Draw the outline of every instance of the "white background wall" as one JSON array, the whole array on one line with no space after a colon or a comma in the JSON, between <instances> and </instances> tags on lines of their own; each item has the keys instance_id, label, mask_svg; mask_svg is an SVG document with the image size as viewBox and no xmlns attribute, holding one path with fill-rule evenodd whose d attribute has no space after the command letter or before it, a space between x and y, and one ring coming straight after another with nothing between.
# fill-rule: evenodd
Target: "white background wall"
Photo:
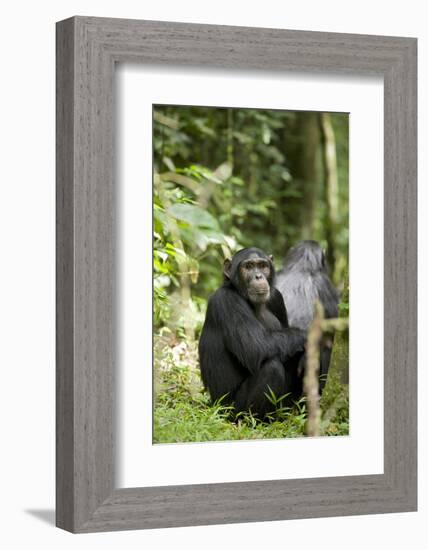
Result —
<instances>
[{"instance_id":1,"label":"white background wall","mask_svg":"<svg viewBox=\"0 0 428 550\"><path fill-rule=\"evenodd\" d=\"M1 12L1 86L0 117L1 147L0 178L2 195L0 200L1 280L0 410L1 428L0 543L3 548L83 549L110 548L159 548L169 545L180 549L229 547L256 548L260 547L342 549L376 548L379 544L391 550L412 546L420 549L426 542L428 481L425 467L420 467L419 513L325 519L84 535L74 536L53 528L54 484L54 82L54 22L72 15L89 15L312 30L414 36L419 38L419 153L420 213L427 201L427 163L424 157L427 151L428 94L427 65L428 30L423 2L412 0L405 2L355 0L351 2L306 0L292 2L268 0L261 2L218 0L214 2L161 0L142 2L103 0L85 0L24 2L17 0L3 5ZM427 374L423 366L428 359L426 351L420 350L419 465L428 463L427 426L428 406L422 390L426 388ZM427 217L420 215L420 299L425 304L428 270L423 238L427 228ZM420 334L427 331L426 307L421 306Z\"/></svg>"}]
</instances>

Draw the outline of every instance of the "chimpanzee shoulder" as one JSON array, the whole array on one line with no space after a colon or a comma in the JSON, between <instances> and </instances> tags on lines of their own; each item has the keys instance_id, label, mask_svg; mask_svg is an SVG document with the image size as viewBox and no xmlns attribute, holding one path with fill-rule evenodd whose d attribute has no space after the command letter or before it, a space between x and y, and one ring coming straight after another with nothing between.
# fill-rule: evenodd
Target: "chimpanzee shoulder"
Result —
<instances>
[{"instance_id":1,"label":"chimpanzee shoulder","mask_svg":"<svg viewBox=\"0 0 428 550\"><path fill-rule=\"evenodd\" d=\"M207 315L211 314L215 316L216 320L220 320L243 311L250 315L251 311L251 308L244 298L228 283L224 283L223 286L219 287L210 297L208 301Z\"/></svg>"}]
</instances>

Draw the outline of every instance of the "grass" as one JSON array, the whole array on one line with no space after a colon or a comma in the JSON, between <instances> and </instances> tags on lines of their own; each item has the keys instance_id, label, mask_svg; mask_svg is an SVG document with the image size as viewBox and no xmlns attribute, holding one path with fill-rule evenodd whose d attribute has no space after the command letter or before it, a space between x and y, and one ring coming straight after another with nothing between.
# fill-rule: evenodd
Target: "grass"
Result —
<instances>
[{"instance_id":1,"label":"grass","mask_svg":"<svg viewBox=\"0 0 428 550\"><path fill-rule=\"evenodd\" d=\"M231 408L218 403L211 404L208 395L204 390L200 378L197 357L197 346L195 342L177 341L169 332L165 331L155 338L154 354L155 358L155 380L154 443L197 442L235 440L289 438L301 437L305 435L306 418L306 407L304 397L291 409L281 406L280 402L268 421L262 421L256 418L250 413L241 414L235 422L230 421ZM347 388L331 376L321 399L322 420L320 425L323 436L348 435L349 431L348 415L349 407Z\"/></svg>"}]
</instances>

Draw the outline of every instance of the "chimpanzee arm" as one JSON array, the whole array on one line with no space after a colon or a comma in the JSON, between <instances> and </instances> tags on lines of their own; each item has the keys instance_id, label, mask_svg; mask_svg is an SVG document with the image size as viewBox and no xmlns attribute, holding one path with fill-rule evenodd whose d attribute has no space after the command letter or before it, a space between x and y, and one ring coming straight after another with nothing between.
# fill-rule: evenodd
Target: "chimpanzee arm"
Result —
<instances>
[{"instance_id":1,"label":"chimpanzee arm","mask_svg":"<svg viewBox=\"0 0 428 550\"><path fill-rule=\"evenodd\" d=\"M234 291L226 288L221 288L210 299L207 312L207 316L222 333L226 349L235 356L241 365L252 373L256 373L265 360L277 356L283 361L300 351L304 350L305 332L297 329L287 329L279 331L270 332L259 322L249 304Z\"/></svg>"},{"instance_id":2,"label":"chimpanzee arm","mask_svg":"<svg viewBox=\"0 0 428 550\"><path fill-rule=\"evenodd\" d=\"M333 318L338 317L339 294L330 281L330 279L323 273L319 273L314 279L314 284L317 288L318 294L319 299L323 305L325 312L325 318Z\"/></svg>"},{"instance_id":3,"label":"chimpanzee arm","mask_svg":"<svg viewBox=\"0 0 428 550\"><path fill-rule=\"evenodd\" d=\"M268 302L267 306L278 319L281 323L283 330L281 334L280 353L280 358L283 363L298 352L303 350L307 335L306 332L296 327L293 328L289 326L288 316L283 297L280 291L277 288L271 287L271 296ZM277 337L275 332L273 335Z\"/></svg>"},{"instance_id":4,"label":"chimpanzee arm","mask_svg":"<svg viewBox=\"0 0 428 550\"><path fill-rule=\"evenodd\" d=\"M288 327L279 332L272 333L271 336L277 339L279 350L279 358L283 363L295 355L300 352L304 352L307 336L307 332L298 328Z\"/></svg>"}]
</instances>

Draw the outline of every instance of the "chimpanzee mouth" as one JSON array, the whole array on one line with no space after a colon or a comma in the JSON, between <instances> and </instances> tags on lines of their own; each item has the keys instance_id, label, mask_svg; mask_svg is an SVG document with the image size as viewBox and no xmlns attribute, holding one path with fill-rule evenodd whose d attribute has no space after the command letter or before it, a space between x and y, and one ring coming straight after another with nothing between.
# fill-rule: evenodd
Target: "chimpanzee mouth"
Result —
<instances>
[{"instance_id":1,"label":"chimpanzee mouth","mask_svg":"<svg viewBox=\"0 0 428 550\"><path fill-rule=\"evenodd\" d=\"M253 286L253 288L249 290L249 294L252 299L258 301L260 300L265 301L270 298L269 297L270 293L269 287L264 287L254 288Z\"/></svg>"}]
</instances>

